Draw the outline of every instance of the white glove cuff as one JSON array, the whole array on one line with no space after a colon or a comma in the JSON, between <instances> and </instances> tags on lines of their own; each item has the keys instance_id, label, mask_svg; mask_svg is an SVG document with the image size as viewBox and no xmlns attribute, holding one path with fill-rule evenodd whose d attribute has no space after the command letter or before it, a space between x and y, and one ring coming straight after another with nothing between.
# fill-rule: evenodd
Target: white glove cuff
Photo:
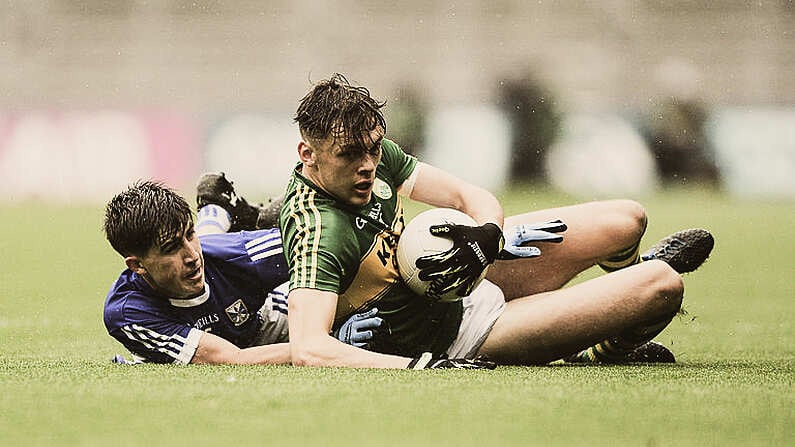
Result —
<instances>
[{"instance_id":1,"label":"white glove cuff","mask_svg":"<svg viewBox=\"0 0 795 447\"><path fill-rule=\"evenodd\" d=\"M409 365L409 369L418 370L425 369L432 359L432 353L428 352L424 352L421 356L411 363Z\"/></svg>"}]
</instances>

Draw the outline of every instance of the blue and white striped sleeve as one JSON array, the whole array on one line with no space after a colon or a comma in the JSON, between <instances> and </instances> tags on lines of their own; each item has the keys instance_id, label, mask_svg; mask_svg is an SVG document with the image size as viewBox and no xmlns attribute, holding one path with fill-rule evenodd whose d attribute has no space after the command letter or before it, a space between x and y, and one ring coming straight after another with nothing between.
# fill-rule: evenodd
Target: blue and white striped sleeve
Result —
<instances>
[{"instance_id":1,"label":"blue and white striped sleeve","mask_svg":"<svg viewBox=\"0 0 795 447\"><path fill-rule=\"evenodd\" d=\"M245 244L245 248L250 258L251 264L266 289L271 290L277 289L282 284L289 281L289 272L286 260L283 251L283 246L280 231L272 231L270 232L264 232L251 239ZM275 293L279 295L280 291Z\"/></svg>"},{"instance_id":2,"label":"blue and white striped sleeve","mask_svg":"<svg viewBox=\"0 0 795 447\"><path fill-rule=\"evenodd\" d=\"M181 328L177 327L162 327L155 329L138 324L128 324L120 328L120 335L112 334L132 352L146 359L147 362L162 363L189 364L195 354L202 332L197 329L185 326Z\"/></svg>"},{"instance_id":3,"label":"blue and white striped sleeve","mask_svg":"<svg viewBox=\"0 0 795 447\"><path fill-rule=\"evenodd\" d=\"M267 290L272 290L283 283L289 280L288 266L283 253L281 234L278 229L270 229L266 230L244 231L232 233L206 235L201 237L202 248L206 259L216 259L218 266L227 269L231 267L244 270L253 274L252 280L256 277L263 288Z\"/></svg>"}]
</instances>

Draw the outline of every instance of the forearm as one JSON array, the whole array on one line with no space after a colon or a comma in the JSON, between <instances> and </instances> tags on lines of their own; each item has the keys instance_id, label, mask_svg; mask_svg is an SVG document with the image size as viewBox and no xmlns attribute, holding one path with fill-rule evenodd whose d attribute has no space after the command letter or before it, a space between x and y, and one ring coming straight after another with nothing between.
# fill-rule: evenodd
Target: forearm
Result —
<instances>
[{"instance_id":1,"label":"forearm","mask_svg":"<svg viewBox=\"0 0 795 447\"><path fill-rule=\"evenodd\" d=\"M421 162L417 167L418 171L414 186L411 190L410 198L436 207L444 207L457 209L473 217L477 223L481 225L490 222L495 223L502 229L504 219L503 210L497 198L487 190L466 182L442 170Z\"/></svg>"},{"instance_id":2,"label":"forearm","mask_svg":"<svg viewBox=\"0 0 795 447\"><path fill-rule=\"evenodd\" d=\"M293 289L289 297L290 347L292 364L296 366L373 368L387 368L402 369L411 367L412 369L441 368L494 369L493 363L476 360L454 359L433 359L430 353L426 353L421 357L414 359L371 352L343 343L328 334L331 324L338 296L334 293L310 289Z\"/></svg>"},{"instance_id":3,"label":"forearm","mask_svg":"<svg viewBox=\"0 0 795 447\"><path fill-rule=\"evenodd\" d=\"M256 346L239 350L234 356L234 360L233 364L250 365L254 364L269 365L290 364L290 348L289 343L276 344L260 346Z\"/></svg>"},{"instance_id":4,"label":"forearm","mask_svg":"<svg viewBox=\"0 0 795 447\"><path fill-rule=\"evenodd\" d=\"M293 342L291 352L292 364L296 366L317 366L340 367L369 368L405 368L412 359L396 356L376 353L355 347L341 342L333 337L325 335L318 335L303 339L298 343Z\"/></svg>"},{"instance_id":5,"label":"forearm","mask_svg":"<svg viewBox=\"0 0 795 447\"><path fill-rule=\"evenodd\" d=\"M465 189L460 198L461 204L459 209L470 216L480 225L491 222L502 228L504 221L504 215L502 207L494 195L484 189L470 185Z\"/></svg>"},{"instance_id":6,"label":"forearm","mask_svg":"<svg viewBox=\"0 0 795 447\"><path fill-rule=\"evenodd\" d=\"M376 353L355 347L341 342L329 334L336 308L337 294L313 289L294 289L289 293L289 322L291 361L293 365L298 366L378 368L405 368L411 359Z\"/></svg>"},{"instance_id":7,"label":"forearm","mask_svg":"<svg viewBox=\"0 0 795 447\"><path fill-rule=\"evenodd\" d=\"M193 364L222 364L253 365L258 364L265 365L290 364L290 347L288 343L282 343L257 346L242 349L225 340L206 332L201 338L199 344L191 362Z\"/></svg>"}]
</instances>

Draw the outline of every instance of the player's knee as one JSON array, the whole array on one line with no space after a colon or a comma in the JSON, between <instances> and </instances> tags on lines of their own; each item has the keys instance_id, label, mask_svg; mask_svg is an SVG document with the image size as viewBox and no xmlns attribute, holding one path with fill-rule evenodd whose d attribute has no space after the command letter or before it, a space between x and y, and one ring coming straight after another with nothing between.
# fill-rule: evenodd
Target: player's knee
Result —
<instances>
[{"instance_id":1,"label":"player's knee","mask_svg":"<svg viewBox=\"0 0 795 447\"><path fill-rule=\"evenodd\" d=\"M684 283L681 276L672 268L666 263L662 261L650 261L642 263L650 270L653 284L650 290L654 290L653 304L660 307L662 312L675 312L679 310L682 304L684 293Z\"/></svg>"},{"instance_id":2,"label":"player's knee","mask_svg":"<svg viewBox=\"0 0 795 447\"><path fill-rule=\"evenodd\" d=\"M639 202L632 200L619 200L619 208L620 212L623 217L623 231L632 239L636 241L642 237L646 229L647 221L647 217L645 209Z\"/></svg>"},{"instance_id":3,"label":"player's knee","mask_svg":"<svg viewBox=\"0 0 795 447\"><path fill-rule=\"evenodd\" d=\"M605 235L614 242L618 248L625 248L637 243L641 238L645 232L647 219L645 208L639 203L633 200L623 199L618 200L612 200L604 203L608 208L603 211L605 219L604 224L599 232Z\"/></svg>"}]
</instances>

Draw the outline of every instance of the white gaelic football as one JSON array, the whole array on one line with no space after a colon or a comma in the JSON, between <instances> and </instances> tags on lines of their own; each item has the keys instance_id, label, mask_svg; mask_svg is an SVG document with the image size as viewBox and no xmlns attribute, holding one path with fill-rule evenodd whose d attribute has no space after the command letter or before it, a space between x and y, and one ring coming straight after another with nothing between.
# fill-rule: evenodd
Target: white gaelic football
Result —
<instances>
[{"instance_id":1,"label":"white gaelic football","mask_svg":"<svg viewBox=\"0 0 795 447\"><path fill-rule=\"evenodd\" d=\"M415 261L421 257L447 251L453 247L453 242L447 238L434 236L429 232L429 228L434 225L448 223L464 225L477 226L476 222L468 215L460 211L447 208L435 208L420 213L407 224L400 236L397 249L397 263L400 274L405 283L417 294L429 297L431 299L446 302L458 301L463 298L456 294L455 290L439 296L428 295L428 288L431 281L423 281L418 278L419 269L415 266ZM476 282L479 283L485 277L486 269Z\"/></svg>"}]
</instances>

